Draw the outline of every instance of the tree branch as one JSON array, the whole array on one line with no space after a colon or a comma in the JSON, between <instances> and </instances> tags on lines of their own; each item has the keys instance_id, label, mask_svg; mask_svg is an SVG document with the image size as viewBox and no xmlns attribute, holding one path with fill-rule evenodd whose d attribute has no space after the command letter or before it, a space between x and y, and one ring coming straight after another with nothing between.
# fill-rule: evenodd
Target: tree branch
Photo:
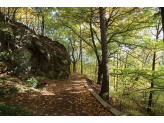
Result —
<instances>
[{"instance_id":1,"label":"tree branch","mask_svg":"<svg viewBox=\"0 0 164 123\"><path fill-rule=\"evenodd\" d=\"M71 29L74 33L75 34L87 44L91 47L93 48L93 46L91 45L84 39L74 31L71 27L64 24L64 26L65 26Z\"/></svg>"}]
</instances>

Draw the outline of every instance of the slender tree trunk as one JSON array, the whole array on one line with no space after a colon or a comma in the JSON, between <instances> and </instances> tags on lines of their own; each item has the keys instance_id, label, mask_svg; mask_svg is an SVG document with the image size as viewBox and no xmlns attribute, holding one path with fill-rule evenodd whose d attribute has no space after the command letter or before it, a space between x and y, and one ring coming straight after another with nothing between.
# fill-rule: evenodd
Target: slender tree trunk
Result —
<instances>
[{"instance_id":1,"label":"slender tree trunk","mask_svg":"<svg viewBox=\"0 0 164 123\"><path fill-rule=\"evenodd\" d=\"M100 12L100 22L101 34L102 50L102 57L103 73L103 78L101 90L100 95L102 98L103 94L107 94L108 95L104 98L109 101L109 77L108 62L107 47L106 32L105 17L105 9L102 7L99 8Z\"/></svg>"},{"instance_id":2,"label":"slender tree trunk","mask_svg":"<svg viewBox=\"0 0 164 123\"><path fill-rule=\"evenodd\" d=\"M84 73L86 74L86 70L85 59L84 62L84 71L85 69Z\"/></svg>"},{"instance_id":3,"label":"slender tree trunk","mask_svg":"<svg viewBox=\"0 0 164 123\"><path fill-rule=\"evenodd\" d=\"M38 16L38 20L37 31L39 35L39 14Z\"/></svg>"},{"instance_id":4,"label":"slender tree trunk","mask_svg":"<svg viewBox=\"0 0 164 123\"><path fill-rule=\"evenodd\" d=\"M73 62L73 72L76 72L76 62Z\"/></svg>"},{"instance_id":5,"label":"slender tree trunk","mask_svg":"<svg viewBox=\"0 0 164 123\"><path fill-rule=\"evenodd\" d=\"M151 110L152 105L153 91L150 91L149 99L148 104L147 112L149 113L153 112ZM152 67L152 71L155 72L155 61L156 57L156 53L154 50L153 60ZM156 35L156 41L159 37L159 35L161 30L158 28L160 28L159 24L160 25L159 23L156 27L157 34ZM154 72L152 75L151 88L155 87L154 86L154 81L153 76L154 78Z\"/></svg>"},{"instance_id":6,"label":"slender tree trunk","mask_svg":"<svg viewBox=\"0 0 164 123\"><path fill-rule=\"evenodd\" d=\"M27 16L27 7L26 10L26 24L28 27Z\"/></svg>"},{"instance_id":7,"label":"slender tree trunk","mask_svg":"<svg viewBox=\"0 0 164 123\"><path fill-rule=\"evenodd\" d=\"M96 63L95 68L95 78L96 80L97 70L97 60L95 60L95 65Z\"/></svg>"},{"instance_id":8,"label":"slender tree trunk","mask_svg":"<svg viewBox=\"0 0 164 123\"><path fill-rule=\"evenodd\" d=\"M6 24L6 15L5 6L4 9L4 24Z\"/></svg>"},{"instance_id":9,"label":"slender tree trunk","mask_svg":"<svg viewBox=\"0 0 164 123\"><path fill-rule=\"evenodd\" d=\"M102 63L97 63L99 64L98 67L98 77L97 84L101 85L102 83Z\"/></svg>"},{"instance_id":10,"label":"slender tree trunk","mask_svg":"<svg viewBox=\"0 0 164 123\"><path fill-rule=\"evenodd\" d=\"M117 77L116 86L116 92L118 89L118 75L117 73ZM118 52L117 54L117 70L118 68Z\"/></svg>"},{"instance_id":11,"label":"slender tree trunk","mask_svg":"<svg viewBox=\"0 0 164 123\"><path fill-rule=\"evenodd\" d=\"M164 41L164 7L161 7L161 11L162 21L163 33L163 43Z\"/></svg>"},{"instance_id":12,"label":"slender tree trunk","mask_svg":"<svg viewBox=\"0 0 164 123\"><path fill-rule=\"evenodd\" d=\"M44 35L44 15L42 15L42 38Z\"/></svg>"},{"instance_id":13,"label":"slender tree trunk","mask_svg":"<svg viewBox=\"0 0 164 123\"><path fill-rule=\"evenodd\" d=\"M115 75L114 76L114 89L116 92L116 87L115 84L116 86L115 79ZM115 53L114 56L113 66L115 66ZM115 68L113 71L114 73L115 74Z\"/></svg>"},{"instance_id":14,"label":"slender tree trunk","mask_svg":"<svg viewBox=\"0 0 164 123\"><path fill-rule=\"evenodd\" d=\"M8 7L8 17L10 20L10 7Z\"/></svg>"},{"instance_id":15,"label":"slender tree trunk","mask_svg":"<svg viewBox=\"0 0 164 123\"><path fill-rule=\"evenodd\" d=\"M127 63L129 52L128 50L126 57L126 60L124 68L126 69L127 67ZM125 88L127 85L125 80L125 82ZM124 76L123 77L124 79Z\"/></svg>"},{"instance_id":16,"label":"slender tree trunk","mask_svg":"<svg viewBox=\"0 0 164 123\"><path fill-rule=\"evenodd\" d=\"M149 99L148 104L147 112L150 113L151 113L151 109L152 101L153 91L150 91ZM152 71L155 71L155 62L156 52L154 52L153 58ZM152 78L151 84L151 88L153 88L154 82L154 80ZM154 76L154 73L151 75Z\"/></svg>"},{"instance_id":17,"label":"slender tree trunk","mask_svg":"<svg viewBox=\"0 0 164 123\"><path fill-rule=\"evenodd\" d=\"M13 24L16 20L15 19L16 12L18 8L15 8L14 13L13 11L12 22ZM16 38L15 31L17 30L14 30L14 41Z\"/></svg>"},{"instance_id":18,"label":"slender tree trunk","mask_svg":"<svg viewBox=\"0 0 164 123\"><path fill-rule=\"evenodd\" d=\"M80 38L80 49L81 61L81 74L83 74L83 69L82 56L82 40ZM81 24L80 26L80 37L81 35Z\"/></svg>"},{"instance_id":19,"label":"slender tree trunk","mask_svg":"<svg viewBox=\"0 0 164 123\"><path fill-rule=\"evenodd\" d=\"M92 43L94 47L94 51L96 55L98 62L99 65L97 66L99 67L98 70L98 77L97 84L99 84L99 86L102 82L102 61L101 61L99 56L98 53L96 45L94 39L94 37L92 29L92 21L90 18L90 30L92 39ZM91 15L92 17L92 14Z\"/></svg>"}]
</instances>

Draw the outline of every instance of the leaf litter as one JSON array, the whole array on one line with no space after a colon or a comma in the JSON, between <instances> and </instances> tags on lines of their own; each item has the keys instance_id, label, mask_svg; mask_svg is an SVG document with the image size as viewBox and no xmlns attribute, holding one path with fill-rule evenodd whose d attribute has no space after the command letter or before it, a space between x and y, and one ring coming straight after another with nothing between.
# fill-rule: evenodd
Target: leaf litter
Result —
<instances>
[{"instance_id":1,"label":"leaf litter","mask_svg":"<svg viewBox=\"0 0 164 123\"><path fill-rule=\"evenodd\" d=\"M50 83L49 84L43 92L43 90L37 91L34 89L29 91L25 91L22 86L19 91L15 94L11 94L12 98L0 98L0 101L10 104L16 105L19 104L25 105L27 108L33 110L33 115L36 116L111 116L112 114L99 103L92 95L87 88L85 88L83 83L82 81L84 78L84 76L80 74L74 73L72 73L70 78L65 80L64 79L58 80L45 78L45 77L40 79L40 81L46 82ZM21 83L20 81L15 84L18 88L21 84Z\"/></svg>"}]
</instances>

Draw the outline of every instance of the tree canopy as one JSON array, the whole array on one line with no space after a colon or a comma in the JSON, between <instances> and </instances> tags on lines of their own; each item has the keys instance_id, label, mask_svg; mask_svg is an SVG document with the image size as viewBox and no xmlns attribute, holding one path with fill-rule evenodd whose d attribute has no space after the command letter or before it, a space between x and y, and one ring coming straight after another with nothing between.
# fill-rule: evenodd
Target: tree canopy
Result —
<instances>
[{"instance_id":1,"label":"tree canopy","mask_svg":"<svg viewBox=\"0 0 164 123\"><path fill-rule=\"evenodd\" d=\"M136 103L136 105L140 107L141 112L145 111L149 114L163 115L164 111L162 103L163 103L164 85L163 79L164 67L164 54L163 47L164 49L163 36L163 8L155 7L105 7L101 8L97 7L1 7L0 12L4 14L6 23L10 20L10 23L18 22L27 26L39 36L41 37L45 36L64 45L70 57L71 65L71 72L82 73L94 81L101 86L100 96L109 102L109 98L104 97L112 95L117 101L119 106L119 110L124 110L125 103L128 102L128 105L134 105L131 103ZM130 110L129 113L136 114L135 109Z\"/></svg>"}]
</instances>

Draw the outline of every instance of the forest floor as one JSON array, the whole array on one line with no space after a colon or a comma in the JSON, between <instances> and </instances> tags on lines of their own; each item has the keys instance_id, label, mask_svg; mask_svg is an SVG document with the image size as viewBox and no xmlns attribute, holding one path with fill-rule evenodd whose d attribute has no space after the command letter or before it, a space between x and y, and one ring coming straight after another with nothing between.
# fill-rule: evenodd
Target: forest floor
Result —
<instances>
[{"instance_id":1,"label":"forest floor","mask_svg":"<svg viewBox=\"0 0 164 123\"><path fill-rule=\"evenodd\" d=\"M82 74L72 73L69 79L64 79L58 80L45 78L40 81L44 81L49 83L45 91L35 91L35 89L30 91L25 91L21 89L15 94L11 94L12 98L1 98L0 96L0 101L7 103L5 104L10 104L15 105L20 104L24 105L29 109L33 110L33 115L36 116L112 116L112 114L106 109L96 100L85 86L82 80L86 78ZM21 81L19 81L19 82L14 85L18 86L21 84ZM91 82L87 81L89 86L91 86ZM96 87L94 85L94 91ZM10 84L14 84L12 83L7 83Z\"/></svg>"}]
</instances>

